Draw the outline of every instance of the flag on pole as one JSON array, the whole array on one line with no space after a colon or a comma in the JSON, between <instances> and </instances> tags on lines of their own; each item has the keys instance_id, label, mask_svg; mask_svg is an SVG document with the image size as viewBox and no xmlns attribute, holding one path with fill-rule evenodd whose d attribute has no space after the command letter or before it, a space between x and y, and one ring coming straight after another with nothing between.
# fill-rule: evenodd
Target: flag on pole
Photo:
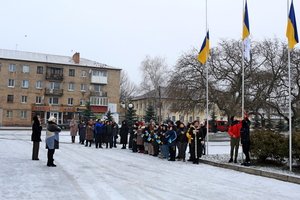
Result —
<instances>
[{"instance_id":1,"label":"flag on pole","mask_svg":"<svg viewBox=\"0 0 300 200\"><path fill-rule=\"evenodd\" d=\"M200 51L198 55L198 61L203 64L205 64L208 58L209 52L209 32L208 30L205 38L202 44Z\"/></svg>"},{"instance_id":2,"label":"flag on pole","mask_svg":"<svg viewBox=\"0 0 300 200\"><path fill-rule=\"evenodd\" d=\"M288 45L289 49L293 49L295 45L299 42L298 38L297 27L295 14L293 2L292 0L291 4L288 18L288 22L287 27L286 34L288 41Z\"/></svg>"},{"instance_id":3,"label":"flag on pole","mask_svg":"<svg viewBox=\"0 0 300 200\"><path fill-rule=\"evenodd\" d=\"M247 0L245 4L244 14L243 25L243 29L242 38L244 46L244 56L248 62L249 60L250 62L250 48L251 50L250 43L251 45L250 36L250 31L249 20L248 13Z\"/></svg>"}]
</instances>

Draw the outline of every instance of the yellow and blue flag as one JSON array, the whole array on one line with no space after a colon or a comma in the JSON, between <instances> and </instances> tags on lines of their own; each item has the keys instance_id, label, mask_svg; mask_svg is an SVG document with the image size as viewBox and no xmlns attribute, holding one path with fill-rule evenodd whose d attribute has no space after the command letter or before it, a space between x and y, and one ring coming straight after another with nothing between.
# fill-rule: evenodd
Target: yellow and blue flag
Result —
<instances>
[{"instance_id":1,"label":"yellow and blue flag","mask_svg":"<svg viewBox=\"0 0 300 200\"><path fill-rule=\"evenodd\" d=\"M288 45L289 49L293 49L295 45L299 42L298 38L297 27L295 14L293 2L292 0L291 4L288 18L288 22L287 26L286 35L288 39Z\"/></svg>"},{"instance_id":2,"label":"yellow and blue flag","mask_svg":"<svg viewBox=\"0 0 300 200\"><path fill-rule=\"evenodd\" d=\"M251 45L250 36L250 28L249 24L248 9L247 2L246 0L244 14L243 25L243 29L242 38L244 45L244 56L249 62L250 60L250 48L251 50L250 43Z\"/></svg>"},{"instance_id":3,"label":"yellow and blue flag","mask_svg":"<svg viewBox=\"0 0 300 200\"><path fill-rule=\"evenodd\" d=\"M208 58L209 52L209 32L208 30L205 38L202 44L200 51L198 55L198 61L203 64L205 64Z\"/></svg>"}]
</instances>

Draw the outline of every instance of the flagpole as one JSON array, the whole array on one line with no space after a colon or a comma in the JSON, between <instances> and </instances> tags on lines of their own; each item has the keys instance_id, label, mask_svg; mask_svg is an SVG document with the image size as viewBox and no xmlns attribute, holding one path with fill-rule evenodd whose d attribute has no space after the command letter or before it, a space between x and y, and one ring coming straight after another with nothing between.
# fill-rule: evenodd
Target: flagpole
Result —
<instances>
[{"instance_id":1,"label":"flagpole","mask_svg":"<svg viewBox=\"0 0 300 200\"><path fill-rule=\"evenodd\" d=\"M208 97L208 66L206 61L205 65L206 69L206 127L207 125L206 130L207 128L206 137L206 153L208 156L208 142L209 142L208 138L209 128L208 111L209 98ZM207 8L208 8L207 4L207 0L206 1L206 35L208 31L208 21L207 23L208 19L207 20L208 13ZM207 54L209 54L208 51ZM207 56L208 58L208 55Z\"/></svg>"},{"instance_id":2,"label":"flagpole","mask_svg":"<svg viewBox=\"0 0 300 200\"><path fill-rule=\"evenodd\" d=\"M244 41L242 39L242 118L243 120L244 112L244 60L245 58L244 53L245 49L244 45ZM243 0L243 12L242 23L242 27L244 26L244 22L245 6L245 1Z\"/></svg>"},{"instance_id":3,"label":"flagpole","mask_svg":"<svg viewBox=\"0 0 300 200\"><path fill-rule=\"evenodd\" d=\"M242 102L241 100L242 106L242 118L243 120L244 110L244 62L245 58L244 53L245 51L244 42L242 38ZM243 7L242 22L242 28L244 25L245 5L245 1L243 0ZM242 155L242 162L244 162L243 152Z\"/></svg>"},{"instance_id":4,"label":"flagpole","mask_svg":"<svg viewBox=\"0 0 300 200\"><path fill-rule=\"evenodd\" d=\"M289 102L289 170L292 171L292 125L291 108L291 76L290 61L290 57L291 51L289 47L288 48L288 78L289 82L288 80ZM289 0L287 0L287 20L289 20Z\"/></svg>"}]
</instances>

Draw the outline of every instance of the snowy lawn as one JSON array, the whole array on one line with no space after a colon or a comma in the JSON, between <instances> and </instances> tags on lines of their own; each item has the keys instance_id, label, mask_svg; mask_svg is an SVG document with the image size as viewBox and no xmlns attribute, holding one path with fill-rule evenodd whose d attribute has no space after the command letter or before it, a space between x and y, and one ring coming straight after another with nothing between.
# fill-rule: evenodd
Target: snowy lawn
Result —
<instances>
[{"instance_id":1,"label":"snowy lawn","mask_svg":"<svg viewBox=\"0 0 300 200\"><path fill-rule=\"evenodd\" d=\"M85 147L77 143L71 145L69 133L64 131L61 135L60 149L56 151L54 157L57 168L46 167L46 152L44 141L41 143L39 161L31 161L32 145L30 138L31 131L0 131L0 156L1 160L0 167L0 195L1 199L23 199L27 200L36 199L54 199L73 200L82 199L86 200L91 199L137 199L170 199L174 200L195 199L214 199L218 200L241 199L273 199L300 199L300 185L280 181L215 167L203 164L194 165L189 162L171 162L147 155L135 153L118 148L110 149L95 149L95 147ZM223 148L229 151L225 144L217 147L209 146L209 153L218 152ZM45 132L43 131L42 139L44 140Z\"/></svg>"}]
</instances>

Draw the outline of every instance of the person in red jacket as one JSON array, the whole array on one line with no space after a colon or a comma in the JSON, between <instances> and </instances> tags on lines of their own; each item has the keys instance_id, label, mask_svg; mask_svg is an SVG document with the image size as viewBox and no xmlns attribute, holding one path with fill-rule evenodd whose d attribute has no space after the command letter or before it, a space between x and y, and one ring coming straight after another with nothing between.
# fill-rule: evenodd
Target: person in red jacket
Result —
<instances>
[{"instance_id":1,"label":"person in red jacket","mask_svg":"<svg viewBox=\"0 0 300 200\"><path fill-rule=\"evenodd\" d=\"M231 139L230 140L231 149L230 150L230 158L229 163L233 162L234 160L234 163L237 163L237 159L239 146L240 138L240 130L242 126L242 123L239 121L234 119L234 116L232 116L230 120L230 125L228 130L228 134L229 134ZM234 159L233 161L233 157L234 155Z\"/></svg>"}]
</instances>

